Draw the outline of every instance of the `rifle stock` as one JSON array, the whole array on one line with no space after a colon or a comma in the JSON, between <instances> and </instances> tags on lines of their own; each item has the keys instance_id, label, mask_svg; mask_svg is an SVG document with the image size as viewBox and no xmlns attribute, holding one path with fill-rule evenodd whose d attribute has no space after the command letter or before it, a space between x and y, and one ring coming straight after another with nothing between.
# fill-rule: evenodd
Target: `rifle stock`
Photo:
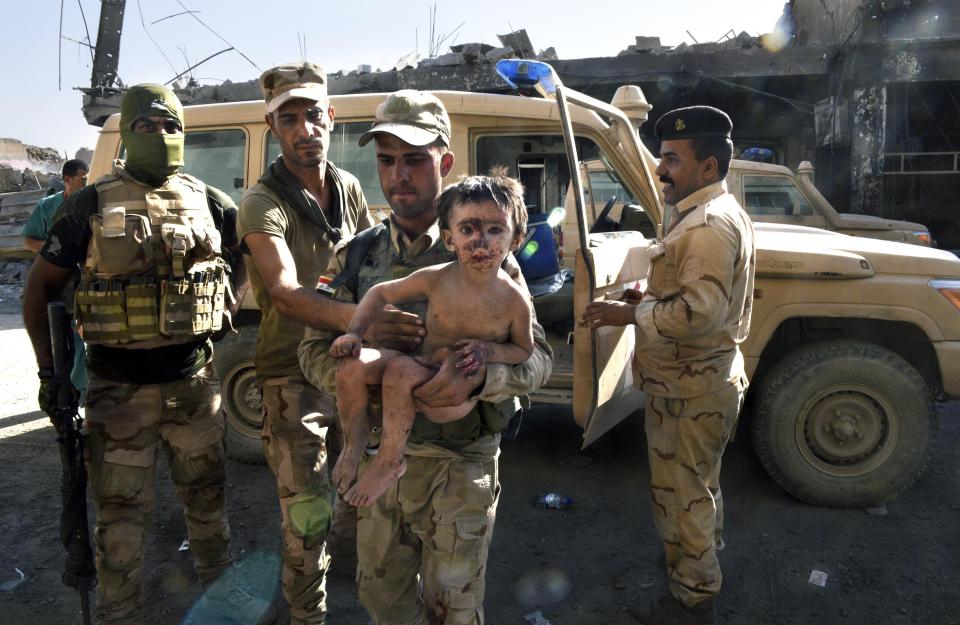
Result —
<instances>
[{"instance_id":1,"label":"rifle stock","mask_svg":"<svg viewBox=\"0 0 960 625\"><path fill-rule=\"evenodd\" d=\"M67 553L62 582L77 591L80 596L84 625L90 625L89 593L96 585L97 581L89 535L89 529L86 506L86 485L87 479L83 449L82 419L78 413L77 396L71 385L70 376L73 364L74 345L70 320L63 302L52 302L47 305L57 393L56 408L53 417L58 433L62 467L61 492L62 508L60 522L61 541Z\"/></svg>"}]
</instances>

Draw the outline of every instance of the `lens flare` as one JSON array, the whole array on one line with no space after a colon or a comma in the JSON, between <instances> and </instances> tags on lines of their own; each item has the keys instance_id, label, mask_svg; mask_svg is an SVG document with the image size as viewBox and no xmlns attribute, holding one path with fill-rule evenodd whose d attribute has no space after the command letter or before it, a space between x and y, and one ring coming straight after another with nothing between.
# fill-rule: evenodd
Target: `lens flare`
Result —
<instances>
[{"instance_id":1,"label":"lens flare","mask_svg":"<svg viewBox=\"0 0 960 625\"><path fill-rule=\"evenodd\" d=\"M546 608L559 604L569 595L572 585L568 574L557 567L546 567L544 568L528 570L518 579L514 588L515 595L518 601L527 608Z\"/></svg>"}]
</instances>

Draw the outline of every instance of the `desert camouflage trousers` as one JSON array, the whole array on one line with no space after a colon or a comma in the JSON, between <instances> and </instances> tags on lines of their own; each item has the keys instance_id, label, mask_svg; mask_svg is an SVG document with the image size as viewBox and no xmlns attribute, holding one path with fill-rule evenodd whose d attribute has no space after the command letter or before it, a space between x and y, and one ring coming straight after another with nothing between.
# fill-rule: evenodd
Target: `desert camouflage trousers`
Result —
<instances>
[{"instance_id":1,"label":"desert camouflage trousers","mask_svg":"<svg viewBox=\"0 0 960 625\"><path fill-rule=\"evenodd\" d=\"M187 379L163 384L135 385L107 381L91 372L85 402L86 453L91 495L96 512L95 533L97 585L96 610L99 623L142 625L143 557L147 531L155 500L155 473L157 452L161 447L166 454L177 495L183 505L185 522L198 576L202 582L211 581L230 566L229 531L224 502L225 458L218 382L209 366Z\"/></svg>"},{"instance_id":2,"label":"desert camouflage trousers","mask_svg":"<svg viewBox=\"0 0 960 625\"><path fill-rule=\"evenodd\" d=\"M325 580L330 561L326 546L326 539L334 518L334 497L329 476L326 440L328 428L334 424L335 401L304 381L290 377L265 379L261 382L264 416L262 436L267 461L276 478L282 521L282 589L290 611L292 625L319 624L324 622L326 613Z\"/></svg>"},{"instance_id":3,"label":"desert camouflage trousers","mask_svg":"<svg viewBox=\"0 0 960 625\"><path fill-rule=\"evenodd\" d=\"M499 435L482 438L457 453L431 445L407 445L407 468L403 476L370 507L360 508L358 514L358 588L361 601L377 625L482 625L486 562L492 536L500 488L498 480ZM361 462L361 473L369 467L372 458L368 456Z\"/></svg>"},{"instance_id":4,"label":"desert camouflage trousers","mask_svg":"<svg viewBox=\"0 0 960 625\"><path fill-rule=\"evenodd\" d=\"M651 474L652 506L655 524L664 546L666 566L671 593L686 605L692 605L719 593L722 579L716 548L723 522L723 502L719 481L722 454L734 430L747 386L745 379L718 391L686 399L648 396L645 411L645 428Z\"/></svg>"}]
</instances>

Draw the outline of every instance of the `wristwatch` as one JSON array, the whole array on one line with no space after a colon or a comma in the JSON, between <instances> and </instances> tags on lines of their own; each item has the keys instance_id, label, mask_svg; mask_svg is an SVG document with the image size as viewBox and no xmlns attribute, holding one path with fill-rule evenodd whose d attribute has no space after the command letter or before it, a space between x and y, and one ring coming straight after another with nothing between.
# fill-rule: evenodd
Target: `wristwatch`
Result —
<instances>
[{"instance_id":1,"label":"wristwatch","mask_svg":"<svg viewBox=\"0 0 960 625\"><path fill-rule=\"evenodd\" d=\"M52 379L55 375L55 370L51 367L42 367L38 369L37 375L39 379L43 380L47 380Z\"/></svg>"}]
</instances>

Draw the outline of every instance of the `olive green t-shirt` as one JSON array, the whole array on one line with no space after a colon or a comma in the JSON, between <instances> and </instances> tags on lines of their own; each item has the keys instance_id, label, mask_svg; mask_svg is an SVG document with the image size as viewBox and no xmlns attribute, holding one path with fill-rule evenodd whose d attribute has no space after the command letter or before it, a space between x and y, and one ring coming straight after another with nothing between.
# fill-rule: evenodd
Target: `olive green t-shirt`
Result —
<instances>
[{"instance_id":1,"label":"olive green t-shirt","mask_svg":"<svg viewBox=\"0 0 960 625\"><path fill-rule=\"evenodd\" d=\"M288 205L263 183L259 182L246 191L240 203L237 228L240 241L249 233L263 233L284 239L294 259L298 281L304 288L315 289L319 278L329 264L335 245L322 230L294 207ZM262 315L256 343L255 364L258 377L267 378L291 376L302 377L297 354L297 350L304 333L304 325L279 313L274 306L250 254L243 245L245 260L255 298ZM326 179L335 194L342 192L342 196L333 200L339 202L343 223L338 226L346 238L374 225L360 185L354 176L328 163Z\"/></svg>"}]
</instances>

